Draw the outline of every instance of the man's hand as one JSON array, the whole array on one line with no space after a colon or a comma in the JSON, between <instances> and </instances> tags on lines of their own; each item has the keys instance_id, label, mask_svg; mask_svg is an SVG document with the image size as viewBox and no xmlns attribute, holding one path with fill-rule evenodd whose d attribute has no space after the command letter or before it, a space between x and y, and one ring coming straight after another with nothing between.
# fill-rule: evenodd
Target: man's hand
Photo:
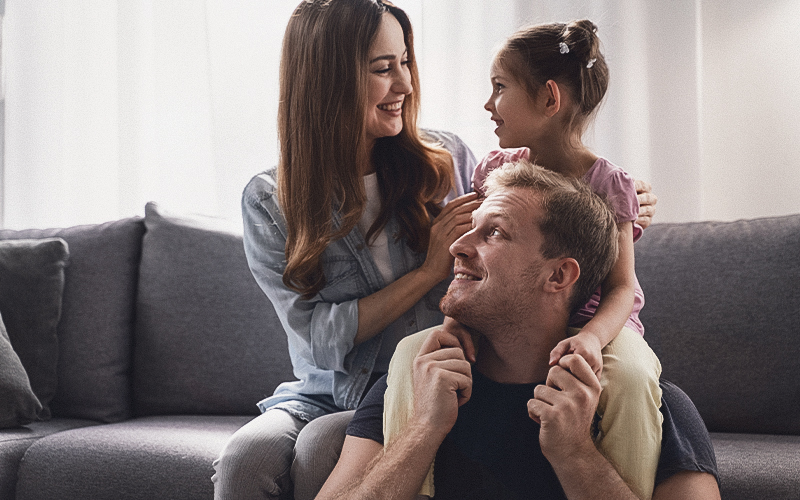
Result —
<instances>
[{"instance_id":1,"label":"man's hand","mask_svg":"<svg viewBox=\"0 0 800 500\"><path fill-rule=\"evenodd\" d=\"M589 365L581 355L569 354L560 359L557 366L551 367L546 384L535 387L534 398L528 401L529 416L541 425L540 443L543 454L554 466L572 458L596 450L591 437L591 426L599 400L601 389L600 383Z\"/></svg>"},{"instance_id":2,"label":"man's hand","mask_svg":"<svg viewBox=\"0 0 800 500\"><path fill-rule=\"evenodd\" d=\"M584 358L598 379L601 377L603 365L602 356L602 346L598 336L584 329L576 335L567 338L558 343L555 348L551 351L549 360L550 366L555 366L565 356L569 354L577 354Z\"/></svg>"},{"instance_id":3,"label":"man's hand","mask_svg":"<svg viewBox=\"0 0 800 500\"><path fill-rule=\"evenodd\" d=\"M409 424L421 426L438 438L443 439L455 423L458 413L458 408L469 400L472 388L471 365L466 359L458 338L443 329L436 329L427 337L414 361L413 372L414 396L414 414Z\"/></svg>"},{"instance_id":4,"label":"man's hand","mask_svg":"<svg viewBox=\"0 0 800 500\"><path fill-rule=\"evenodd\" d=\"M457 338L467 360L471 363L476 363L476 350L474 344L472 335L466 327L453 318L446 316L442 326L446 333L453 335Z\"/></svg>"},{"instance_id":5,"label":"man's hand","mask_svg":"<svg viewBox=\"0 0 800 500\"><path fill-rule=\"evenodd\" d=\"M639 214L636 223L644 229L646 229L651 223L656 211L656 206L658 199L656 195L652 191L652 187L648 182L636 179L635 182L635 187L640 207Z\"/></svg>"},{"instance_id":6,"label":"man's hand","mask_svg":"<svg viewBox=\"0 0 800 500\"><path fill-rule=\"evenodd\" d=\"M557 366L551 368L545 385L536 386L533 399L528 401L529 416L542 425L539 438L542 452L553 467L567 497L571 499L588 499L613 498L617 500L632 500L636 497L617 472L596 448L590 433L601 390L600 383L586 360L576 354L568 354L560 359Z\"/></svg>"}]
</instances>

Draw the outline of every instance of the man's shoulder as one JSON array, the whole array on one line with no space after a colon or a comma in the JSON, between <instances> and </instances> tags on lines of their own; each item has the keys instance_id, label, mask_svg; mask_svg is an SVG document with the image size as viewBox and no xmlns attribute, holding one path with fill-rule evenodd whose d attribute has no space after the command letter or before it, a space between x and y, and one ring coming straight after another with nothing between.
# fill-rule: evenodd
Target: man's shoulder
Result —
<instances>
[{"instance_id":1,"label":"man's shoulder","mask_svg":"<svg viewBox=\"0 0 800 500\"><path fill-rule=\"evenodd\" d=\"M399 384L404 385L411 383L411 370L414 358L416 357L429 334L433 331L441 327L441 325L437 325L408 336L402 339L397 346L390 362L388 373L388 382L390 386L394 387Z\"/></svg>"}]
</instances>

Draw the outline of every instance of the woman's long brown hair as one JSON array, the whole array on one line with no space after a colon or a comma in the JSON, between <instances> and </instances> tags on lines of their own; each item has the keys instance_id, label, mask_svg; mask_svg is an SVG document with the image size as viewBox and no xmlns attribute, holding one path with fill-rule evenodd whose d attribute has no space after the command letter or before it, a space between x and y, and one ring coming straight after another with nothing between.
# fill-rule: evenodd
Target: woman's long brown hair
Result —
<instances>
[{"instance_id":1,"label":"woman's long brown hair","mask_svg":"<svg viewBox=\"0 0 800 500\"><path fill-rule=\"evenodd\" d=\"M381 211L366 236L368 241L383 229L392 216L396 216L400 226L399 234L414 251L423 252L427 249L431 221L441 210L439 205L453 186L453 159L446 150L421 139L416 123L419 110L419 79L414 57L411 25L405 13L388 2L376 0L304 0L296 9L288 25L284 39L280 69L280 99L278 113L280 152L278 171L278 199L287 223L286 266L282 281L308 300L326 285L320 257L331 242L348 234L361 218L366 200L360 167L371 160L376 168L382 201ZM397 136L378 139L369 152L365 129L369 49L385 11L395 16L404 32L413 92L405 98L402 112L403 129Z\"/></svg>"}]
</instances>

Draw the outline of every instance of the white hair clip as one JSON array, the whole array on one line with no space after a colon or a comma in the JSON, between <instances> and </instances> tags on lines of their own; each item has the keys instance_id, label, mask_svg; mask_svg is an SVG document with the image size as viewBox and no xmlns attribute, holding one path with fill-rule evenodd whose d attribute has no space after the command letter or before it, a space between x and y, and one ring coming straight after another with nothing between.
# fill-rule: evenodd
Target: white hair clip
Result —
<instances>
[{"instance_id":1,"label":"white hair clip","mask_svg":"<svg viewBox=\"0 0 800 500\"><path fill-rule=\"evenodd\" d=\"M561 54L566 54L569 52L569 48L567 44L564 42L560 42L559 45L559 50Z\"/></svg>"},{"instance_id":2,"label":"white hair clip","mask_svg":"<svg viewBox=\"0 0 800 500\"><path fill-rule=\"evenodd\" d=\"M588 69L592 68L594 64L597 60L596 58L593 58L589 60L586 66L587 70Z\"/></svg>"}]
</instances>

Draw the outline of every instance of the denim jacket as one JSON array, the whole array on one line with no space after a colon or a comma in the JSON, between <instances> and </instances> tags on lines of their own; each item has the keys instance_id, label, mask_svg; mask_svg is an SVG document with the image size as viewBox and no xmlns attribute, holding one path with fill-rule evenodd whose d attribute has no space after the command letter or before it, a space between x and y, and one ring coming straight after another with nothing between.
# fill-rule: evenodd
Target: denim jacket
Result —
<instances>
[{"instance_id":1,"label":"denim jacket","mask_svg":"<svg viewBox=\"0 0 800 500\"><path fill-rule=\"evenodd\" d=\"M320 257L327 284L313 298L306 300L283 284L282 278L285 266L286 223L277 202L275 170L256 175L245 188L242 201L245 252L253 276L272 303L288 338L288 346L295 376L300 380L282 383L271 396L258 403L259 409L281 408L306 422L328 413L356 408L371 376L382 343L382 333L356 346L354 340L358 325L358 300L380 290L385 285L362 234L356 227L343 238L332 242ZM476 163L475 157L466 145L454 134L426 130L425 134L438 141L453 155L455 171L455 187L446 201L471 191L471 179ZM408 335L443 322L438 303L449 285L452 276L432 288L418 303L397 319ZM425 254L412 251L404 241L391 237L399 228L397 221L391 218L386 228L389 239L389 251L395 276L402 276L417 268L424 262ZM340 222L339 213L333 213L334 225Z\"/></svg>"}]
</instances>

